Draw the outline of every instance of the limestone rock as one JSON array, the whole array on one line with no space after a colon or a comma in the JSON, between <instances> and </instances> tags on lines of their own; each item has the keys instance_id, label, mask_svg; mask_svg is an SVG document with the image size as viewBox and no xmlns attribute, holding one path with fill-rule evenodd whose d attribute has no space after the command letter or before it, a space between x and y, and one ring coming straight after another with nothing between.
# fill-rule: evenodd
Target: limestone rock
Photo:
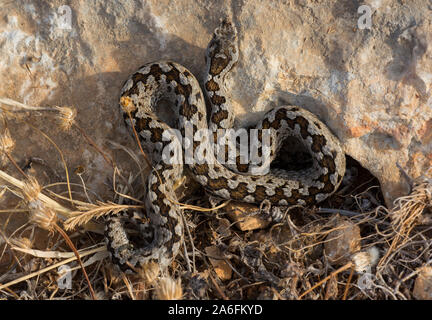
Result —
<instances>
[{"instance_id":1,"label":"limestone rock","mask_svg":"<svg viewBox=\"0 0 432 320\"><path fill-rule=\"evenodd\" d=\"M432 300L432 267L428 266L426 266L421 268L419 273L416 279L413 292L414 297L419 300Z\"/></svg>"},{"instance_id":2,"label":"limestone rock","mask_svg":"<svg viewBox=\"0 0 432 320\"><path fill-rule=\"evenodd\" d=\"M213 267L215 272L221 280L227 280L231 279L232 274L232 270L230 266L222 259L223 255L219 248L215 246L210 246L205 248L205 251L207 255L211 256L209 260ZM221 259L216 259L219 258Z\"/></svg>"},{"instance_id":3,"label":"limestone rock","mask_svg":"<svg viewBox=\"0 0 432 320\"><path fill-rule=\"evenodd\" d=\"M242 231L247 231L265 228L269 225L269 221L265 220L257 215L252 215L260 210L256 205L247 203L230 202L223 208L228 214L231 220L235 222L235 226Z\"/></svg>"},{"instance_id":4,"label":"limestone rock","mask_svg":"<svg viewBox=\"0 0 432 320\"><path fill-rule=\"evenodd\" d=\"M362 29L365 24L364 8L358 13L360 2L347 0L258 1L234 2L225 0L193 2L186 0L171 1L165 0L96 2L71 0L66 7L60 1L42 1L32 2L19 0L2 3L0 11L0 95L33 105L72 105L78 109L77 122L102 146L109 140L135 147L120 118L117 103L120 89L126 77L144 63L162 59L174 60L186 66L202 81L205 49L221 17L231 17L239 32L240 60L229 79L239 126L254 124L270 107L290 103L299 105L317 114L342 141L344 151L358 161L380 180L388 204L408 190L397 163L414 179L432 164L432 47L432 10L428 1L365 0L360 3L371 11L370 27ZM85 181L88 187L103 194L106 179L113 174L100 155L78 133L61 134L54 120L43 114L33 117L35 124L60 143L71 168L81 166L86 169ZM43 158L49 166L61 173L62 164L51 145L23 124L9 122L9 127L17 142L14 155L21 164L30 156ZM109 150L119 164L131 160L122 153ZM81 184L76 176L71 180Z\"/></svg>"},{"instance_id":5,"label":"limestone rock","mask_svg":"<svg viewBox=\"0 0 432 320\"><path fill-rule=\"evenodd\" d=\"M351 258L352 254L360 250L360 242L361 240L360 229L357 225L346 219L341 218L330 233L328 235L326 239L325 246L325 254L331 263L337 265L341 265L347 263Z\"/></svg>"}]
</instances>

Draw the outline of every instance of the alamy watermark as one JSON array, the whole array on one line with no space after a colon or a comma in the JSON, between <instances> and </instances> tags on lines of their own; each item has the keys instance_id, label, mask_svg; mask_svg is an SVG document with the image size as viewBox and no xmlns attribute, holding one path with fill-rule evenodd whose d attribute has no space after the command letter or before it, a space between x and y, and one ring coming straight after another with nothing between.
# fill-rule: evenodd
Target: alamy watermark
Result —
<instances>
[{"instance_id":1,"label":"alamy watermark","mask_svg":"<svg viewBox=\"0 0 432 320\"><path fill-rule=\"evenodd\" d=\"M365 269L362 275L358 278L357 283L358 287L362 290L369 290L373 288L374 280L375 276L373 275L370 267L369 267Z\"/></svg>"},{"instance_id":2,"label":"alamy watermark","mask_svg":"<svg viewBox=\"0 0 432 320\"><path fill-rule=\"evenodd\" d=\"M228 165L235 165L238 155L240 164L250 164L250 173L255 174L265 174L269 172L270 156L272 147L271 143L272 129L249 129L249 135L247 130L243 128L237 130L231 129L218 129L216 132L216 140L214 137L214 132L207 128L198 129L195 133L191 122L186 122L184 126L184 137L178 129L168 129L163 131L162 136L163 141L169 142L162 151L162 161L168 164L189 164L187 165L208 163L211 164L216 162ZM194 149L194 143L200 142Z\"/></svg>"},{"instance_id":3,"label":"alamy watermark","mask_svg":"<svg viewBox=\"0 0 432 320\"><path fill-rule=\"evenodd\" d=\"M364 29L371 29L372 25L372 10L370 6L366 5L362 5L358 8L357 13L361 14L361 15L358 20L357 23L358 28L363 30Z\"/></svg>"},{"instance_id":4,"label":"alamy watermark","mask_svg":"<svg viewBox=\"0 0 432 320\"><path fill-rule=\"evenodd\" d=\"M57 280L57 284L59 289L64 290L68 289L72 289L72 275L71 268L67 265L63 265L59 267L58 272L60 276Z\"/></svg>"},{"instance_id":5,"label":"alamy watermark","mask_svg":"<svg viewBox=\"0 0 432 320\"><path fill-rule=\"evenodd\" d=\"M58 15L57 24L57 28L61 29L62 30L72 30L72 9L67 5L63 5L59 7L58 6L57 12L59 16Z\"/></svg>"}]
</instances>

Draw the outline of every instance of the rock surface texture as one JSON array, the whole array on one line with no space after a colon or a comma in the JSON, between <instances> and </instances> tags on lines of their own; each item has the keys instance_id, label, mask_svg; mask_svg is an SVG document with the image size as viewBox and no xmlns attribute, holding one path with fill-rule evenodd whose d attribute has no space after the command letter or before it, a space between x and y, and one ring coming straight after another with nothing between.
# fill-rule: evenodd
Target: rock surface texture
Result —
<instances>
[{"instance_id":1,"label":"rock surface texture","mask_svg":"<svg viewBox=\"0 0 432 320\"><path fill-rule=\"evenodd\" d=\"M156 60L169 59L180 63L192 71L201 82L205 68L204 53L213 31L223 17L229 17L239 30L240 61L232 73L230 83L239 126L254 124L270 107L290 103L299 105L316 114L341 140L346 153L358 161L380 180L387 204L408 191L408 184L397 165L415 178L432 165L432 2L425 0L400 1L384 0L331 0L241 1L137 0L100 2L71 0L66 7L62 1L0 1L0 95L32 105L70 105L78 109L77 121L86 132L109 151L105 141L111 140L134 147L134 143L125 129L118 111L118 96L124 80L142 64ZM95 189L102 187L112 172L103 158L76 133L61 133L55 121L36 114L33 121L61 145L71 169L81 166L86 169L84 178L89 187ZM21 164L29 156L43 158L49 166L61 174L62 164L53 147L26 125L9 121L9 128L17 142L14 155ZM120 154L115 161L123 161ZM367 14L371 12L370 25Z\"/></svg>"}]
</instances>

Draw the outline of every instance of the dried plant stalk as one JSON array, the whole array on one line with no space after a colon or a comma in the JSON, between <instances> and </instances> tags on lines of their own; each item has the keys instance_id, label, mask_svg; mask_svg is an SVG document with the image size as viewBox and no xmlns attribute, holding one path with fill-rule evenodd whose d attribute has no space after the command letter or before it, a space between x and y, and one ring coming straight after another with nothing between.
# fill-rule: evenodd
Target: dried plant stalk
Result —
<instances>
[{"instance_id":1,"label":"dried plant stalk","mask_svg":"<svg viewBox=\"0 0 432 320\"><path fill-rule=\"evenodd\" d=\"M41 193L39 193L37 197L49 207L53 209L64 217L69 217L70 213L71 215L72 210L68 209L69 208L64 207L55 201ZM24 187L25 183L9 175L5 172L1 170L0 171L0 179L1 179L8 182L18 188L22 190Z\"/></svg>"},{"instance_id":2,"label":"dried plant stalk","mask_svg":"<svg viewBox=\"0 0 432 320\"><path fill-rule=\"evenodd\" d=\"M12 99L6 98L0 98L0 103L3 104L2 108L8 111L14 112L33 111L53 111L56 109L49 107L41 107L29 106L25 104L19 102Z\"/></svg>"},{"instance_id":3,"label":"dried plant stalk","mask_svg":"<svg viewBox=\"0 0 432 320\"><path fill-rule=\"evenodd\" d=\"M137 209L142 208L142 206L132 205L124 205L118 204L111 202L104 203L104 202L99 201L95 204L90 204L78 206L78 211L71 212L70 217L64 223L66 230L71 230L78 226L88 223L92 219L101 217L108 214L117 214L121 211L134 208Z\"/></svg>"},{"instance_id":4,"label":"dried plant stalk","mask_svg":"<svg viewBox=\"0 0 432 320\"><path fill-rule=\"evenodd\" d=\"M432 204L432 178L429 177L432 173L432 169L424 175L414 181L413 188L409 195L397 198L394 202L395 206L393 210L388 213L392 220L392 241L390 246L386 253L380 261L378 266L381 267L388 263L388 259L392 252L404 245L409 238L409 236L414 227L420 223L421 219L420 219L426 207L431 206Z\"/></svg>"}]
</instances>

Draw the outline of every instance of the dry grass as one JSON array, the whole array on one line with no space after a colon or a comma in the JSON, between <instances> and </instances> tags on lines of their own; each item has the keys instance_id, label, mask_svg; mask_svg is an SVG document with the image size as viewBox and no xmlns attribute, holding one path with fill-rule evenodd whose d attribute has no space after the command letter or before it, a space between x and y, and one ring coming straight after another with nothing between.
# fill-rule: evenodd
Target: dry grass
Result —
<instances>
[{"instance_id":1,"label":"dry grass","mask_svg":"<svg viewBox=\"0 0 432 320\"><path fill-rule=\"evenodd\" d=\"M14 133L5 128L0 134L0 161L13 164L14 172L0 171L0 197L19 198L19 205L0 209L5 222L0 229L0 299L331 299L412 299L415 280L420 269L432 265L432 221L431 217L432 171L414 181L411 194L396 200L393 211L384 207L377 181L353 161L348 164L348 170L361 172L344 183L338 192L322 205L330 208L293 208L284 221L264 230L241 232L226 217L225 203L216 208L211 207L209 199L200 191L188 194L183 203L171 199L183 209L186 232L182 251L168 270L159 270L158 264L147 264L134 275L120 273L111 265L104 243L102 218L108 214L117 214L125 209L141 209L142 188L146 167L133 152L126 147L111 143L113 147L128 155L137 166L138 173L127 173L118 166L108 151L98 145L76 123L76 110L68 107L31 107L0 97L0 107L5 116L3 122L14 118L12 114L37 111L56 118L60 128L66 132L76 131L99 153L113 169L112 198L102 201L98 191L88 187L85 177L76 172L74 183L70 181L67 160L50 135L35 128L34 132L54 145L62 161L64 169L63 179L54 184L44 185L17 165L12 156L15 145ZM334 231L344 229L337 223L340 215L361 230L360 249L349 254L348 261L338 265L330 261L324 249ZM231 278L222 281L215 272L212 261L223 260L232 271ZM72 276L72 288L63 288L58 280L62 275L61 266L68 266ZM12 231L7 227L15 216L28 214L28 222ZM222 254L218 257L206 255L206 248L210 246L216 246Z\"/></svg>"}]
</instances>

